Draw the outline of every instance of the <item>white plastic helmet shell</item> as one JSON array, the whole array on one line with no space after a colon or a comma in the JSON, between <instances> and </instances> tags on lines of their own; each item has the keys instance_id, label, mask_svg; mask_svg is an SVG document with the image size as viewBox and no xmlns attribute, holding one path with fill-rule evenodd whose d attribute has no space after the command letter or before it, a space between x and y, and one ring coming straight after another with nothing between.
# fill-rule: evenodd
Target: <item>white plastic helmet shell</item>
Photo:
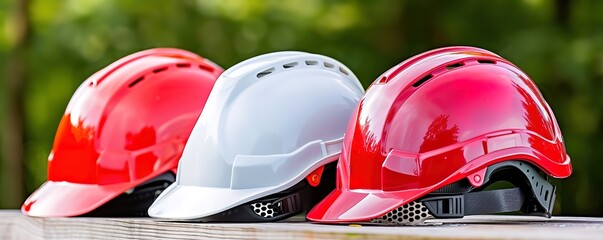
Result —
<instances>
[{"instance_id":1,"label":"white plastic helmet shell","mask_svg":"<svg viewBox=\"0 0 603 240\"><path fill-rule=\"evenodd\" d=\"M225 71L217 81L185 147L178 169L177 180L163 192L149 209L149 215L153 217L186 220L198 219L216 214L250 201L283 191L301 181L310 173L321 166L338 159L346 127L353 110L364 92L360 83L350 70L341 63L329 57L301 52L277 52L263 55L246 60Z\"/></svg>"}]
</instances>

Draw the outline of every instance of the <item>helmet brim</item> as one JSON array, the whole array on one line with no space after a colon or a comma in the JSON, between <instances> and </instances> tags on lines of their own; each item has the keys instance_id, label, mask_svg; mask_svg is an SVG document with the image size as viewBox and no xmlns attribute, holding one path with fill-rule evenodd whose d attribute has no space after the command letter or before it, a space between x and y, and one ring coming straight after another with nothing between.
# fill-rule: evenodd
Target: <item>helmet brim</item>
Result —
<instances>
[{"instance_id":1,"label":"helmet brim","mask_svg":"<svg viewBox=\"0 0 603 240\"><path fill-rule=\"evenodd\" d=\"M206 217L222 212L247 202L255 199L263 194L272 190L272 187L245 189L236 189L213 187L205 187L180 185L173 183L159 196L151 206L148 211L149 216L159 218L178 220L201 220Z\"/></svg>"},{"instance_id":2,"label":"helmet brim","mask_svg":"<svg viewBox=\"0 0 603 240\"><path fill-rule=\"evenodd\" d=\"M365 222L375 218L380 217L400 206L407 204L416 198L425 194L425 189L420 189L391 192L382 192L362 190L336 189L311 210L306 217L311 221L339 223L358 222Z\"/></svg>"},{"instance_id":3,"label":"helmet brim","mask_svg":"<svg viewBox=\"0 0 603 240\"><path fill-rule=\"evenodd\" d=\"M24 203L21 208L22 212L30 216L41 217L66 217L82 215L95 209L135 186L131 182L125 183L105 185L73 183L61 181L62 182L47 181L30 196Z\"/></svg>"}]
</instances>

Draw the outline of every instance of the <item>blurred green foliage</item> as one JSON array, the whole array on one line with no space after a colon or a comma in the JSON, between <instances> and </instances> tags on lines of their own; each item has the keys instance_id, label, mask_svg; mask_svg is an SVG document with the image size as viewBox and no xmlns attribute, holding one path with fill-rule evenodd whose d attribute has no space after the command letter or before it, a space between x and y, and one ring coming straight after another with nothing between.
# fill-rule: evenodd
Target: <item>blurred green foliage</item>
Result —
<instances>
[{"instance_id":1,"label":"blurred green foliage","mask_svg":"<svg viewBox=\"0 0 603 240\"><path fill-rule=\"evenodd\" d=\"M366 87L381 73L412 55L434 48L449 45L470 45L489 49L512 61L534 79L555 112L565 138L568 152L572 158L574 173L569 179L553 181L558 185L556 214L603 216L602 172L603 146L603 97L603 5L603 1L533 0L513 1L503 0L481 1L398 1L376 0L372 1L268 0L186 0L178 1L94 0L78 1L30 0L28 11L31 27L26 53L27 78L24 96L24 142L25 192L30 193L46 180L46 161L60 117L76 87L91 74L121 57L136 51L153 47L178 47L198 53L226 68L249 57L278 50L300 50L328 55L341 61L351 68ZM5 66L15 42L12 12L16 0L0 2L0 66ZM6 104L5 80L0 82L0 124L4 123ZM18 207L19 203L0 200L0 207ZM6 77L6 67L0 73Z\"/></svg>"}]
</instances>

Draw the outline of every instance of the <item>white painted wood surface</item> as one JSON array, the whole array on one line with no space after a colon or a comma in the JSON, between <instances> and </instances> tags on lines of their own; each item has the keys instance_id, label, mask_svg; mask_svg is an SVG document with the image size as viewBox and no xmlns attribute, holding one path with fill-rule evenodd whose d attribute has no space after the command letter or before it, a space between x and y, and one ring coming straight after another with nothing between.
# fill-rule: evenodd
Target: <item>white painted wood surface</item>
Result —
<instances>
[{"instance_id":1,"label":"white painted wood surface","mask_svg":"<svg viewBox=\"0 0 603 240\"><path fill-rule=\"evenodd\" d=\"M306 239L603 239L603 218L563 217L555 217L547 219L537 217L513 216L473 216L462 219L431 222L432 225L411 227L405 226L330 225L318 224L306 222L300 217L285 222L271 223L234 224L220 223L192 223L168 222L147 218L33 218L25 216L16 210L0 210L0 239L145 239Z\"/></svg>"}]
</instances>

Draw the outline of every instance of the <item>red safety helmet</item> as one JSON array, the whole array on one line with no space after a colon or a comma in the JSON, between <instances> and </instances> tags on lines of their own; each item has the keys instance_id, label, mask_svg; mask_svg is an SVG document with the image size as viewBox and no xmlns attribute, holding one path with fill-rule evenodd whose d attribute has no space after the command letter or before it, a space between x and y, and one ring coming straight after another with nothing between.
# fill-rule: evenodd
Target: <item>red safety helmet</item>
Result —
<instances>
[{"instance_id":1,"label":"red safety helmet","mask_svg":"<svg viewBox=\"0 0 603 240\"><path fill-rule=\"evenodd\" d=\"M175 179L178 161L191 131L204 106L215 81L223 70L219 66L188 51L164 48L142 51L125 57L99 71L84 81L74 94L59 125L52 150L48 159L48 180L27 199L21 208L24 213L33 216L73 216L85 214L91 216L135 216L146 215L146 211L157 195Z\"/></svg>"},{"instance_id":2,"label":"red safety helmet","mask_svg":"<svg viewBox=\"0 0 603 240\"><path fill-rule=\"evenodd\" d=\"M428 218L454 218L466 215L518 211L550 217L554 201L555 187L546 180L547 176L565 178L571 174L570 158L566 153L561 133L552 111L531 79L512 63L489 51L471 47L449 47L434 50L418 55L390 69L373 83L357 107L347 128L341 157L337 169L337 188L308 214L307 219L322 222L359 222L368 221L391 224L414 224ZM484 189L490 184L499 181L509 181L518 188L492 190Z\"/></svg>"}]
</instances>

